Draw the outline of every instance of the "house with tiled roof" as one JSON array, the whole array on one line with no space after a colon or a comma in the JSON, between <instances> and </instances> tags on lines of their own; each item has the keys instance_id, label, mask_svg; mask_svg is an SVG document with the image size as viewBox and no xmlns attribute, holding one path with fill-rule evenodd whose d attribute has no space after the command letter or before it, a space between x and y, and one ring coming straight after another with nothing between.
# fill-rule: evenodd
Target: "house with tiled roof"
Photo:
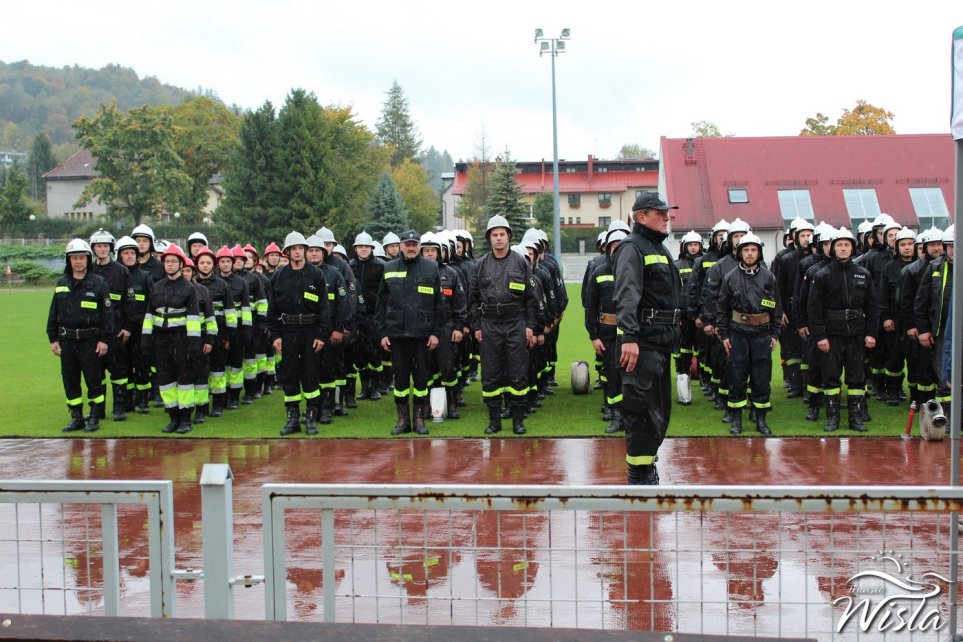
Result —
<instances>
[{"instance_id":1,"label":"house with tiled roof","mask_svg":"<svg viewBox=\"0 0 963 642\"><path fill-rule=\"evenodd\" d=\"M80 209L74 206L90 181L99 175L95 168L95 161L88 150L81 150L56 167L44 174L46 187L47 217L51 219L67 219L81 221L95 220L106 215L106 207L96 198Z\"/></svg>"},{"instance_id":2,"label":"house with tiled roof","mask_svg":"<svg viewBox=\"0 0 963 642\"><path fill-rule=\"evenodd\" d=\"M675 241L692 228L707 237L709 229L720 219L731 221L737 217L749 223L770 247L780 248L782 232L795 217L852 229L884 212L903 225L918 229L935 225L943 230L948 224L954 196L954 143L949 134L925 135L746 137L710 138L661 138L659 188L670 203L679 205L671 221L672 237Z\"/></svg>"}]
</instances>

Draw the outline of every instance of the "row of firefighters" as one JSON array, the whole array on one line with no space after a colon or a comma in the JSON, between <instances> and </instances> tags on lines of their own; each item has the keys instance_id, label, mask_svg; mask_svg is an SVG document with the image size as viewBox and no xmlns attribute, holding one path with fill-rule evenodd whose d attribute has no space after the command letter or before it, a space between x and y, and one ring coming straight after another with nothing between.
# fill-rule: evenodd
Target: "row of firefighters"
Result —
<instances>
[{"instance_id":1,"label":"row of firefighters","mask_svg":"<svg viewBox=\"0 0 963 642\"><path fill-rule=\"evenodd\" d=\"M58 279L48 317L47 332L52 352L59 357L71 422L62 430L95 432L105 416L108 380L112 389L112 419L122 422L128 412L148 413L151 401L165 408L170 420L162 432L188 433L196 425L282 388L287 413L281 436L305 431L311 435L362 399L377 400L389 393L396 401L397 421L391 434L428 433L429 390L442 387L447 418L458 419L465 385L476 380L481 362L482 396L490 412L486 435L502 431L502 419L511 417L514 434L525 434L524 420L554 390L558 328L568 300L557 259L547 252L548 236L530 228L518 244L511 247L512 229L504 217L494 216L485 231L493 251L475 260L472 235L464 230L422 234L413 230L385 236L380 244L364 231L354 239L352 259L327 227L308 237L296 232L288 234L282 247L272 242L260 253L250 245L212 249L203 233L190 235L185 249L156 239L148 226L140 225L119 240L103 229L67 244L65 274ZM86 384L90 413L84 416L81 377Z\"/></svg>"},{"instance_id":2,"label":"row of firefighters","mask_svg":"<svg viewBox=\"0 0 963 642\"><path fill-rule=\"evenodd\" d=\"M675 354L678 403L691 404L691 377L696 377L734 436L743 431L743 410L749 407L749 419L763 436L772 434L765 416L770 409L771 352L779 341L786 397L803 399L806 420L818 421L824 404L826 433L840 428L841 392L845 382L849 429L863 433L870 418L867 395L894 407L908 402L920 408L931 398L944 404L951 399L944 347L952 290L954 230L932 228L916 233L883 214L858 226L857 234L822 223L815 225L797 217L783 236L784 246L767 267L763 259L763 243L744 221L720 221L712 228L708 246L694 230L684 235L675 265L682 281L681 344ZM598 386L605 389L604 419L611 421L605 432L624 431L621 416L622 385L618 360L613 252L626 234L618 221L598 237L599 255L588 264L583 281L585 325L597 355Z\"/></svg>"}]
</instances>

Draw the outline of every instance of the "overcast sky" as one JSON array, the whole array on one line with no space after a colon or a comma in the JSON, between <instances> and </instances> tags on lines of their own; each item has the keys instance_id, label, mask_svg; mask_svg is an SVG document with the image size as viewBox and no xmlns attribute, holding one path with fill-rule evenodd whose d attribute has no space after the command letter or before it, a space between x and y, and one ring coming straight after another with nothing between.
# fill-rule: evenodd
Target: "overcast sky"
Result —
<instances>
[{"instance_id":1,"label":"overcast sky","mask_svg":"<svg viewBox=\"0 0 963 642\"><path fill-rule=\"evenodd\" d=\"M491 153L507 149L519 161L552 157L551 84L550 57L540 57L533 39L536 26L553 36L566 26L573 32L565 54L556 59L560 158L614 157L623 143L637 143L657 151L660 136L688 136L693 121L714 121L723 132L744 136L797 135L807 117L820 111L834 119L860 98L894 112L897 133L949 132L951 31L963 23L963 1L885 2L806 1L707 2L498 2L337 2L168 0L160 3L96 0L69 2L54 0L42 4L4 3L0 60L59 66L77 64L96 68L114 62L180 87L214 89L226 103L255 108L268 98L278 107L293 86L314 91L323 104L351 105L360 120L373 128L393 79L403 87L425 145L448 150L455 160L472 158L484 133Z\"/></svg>"}]
</instances>

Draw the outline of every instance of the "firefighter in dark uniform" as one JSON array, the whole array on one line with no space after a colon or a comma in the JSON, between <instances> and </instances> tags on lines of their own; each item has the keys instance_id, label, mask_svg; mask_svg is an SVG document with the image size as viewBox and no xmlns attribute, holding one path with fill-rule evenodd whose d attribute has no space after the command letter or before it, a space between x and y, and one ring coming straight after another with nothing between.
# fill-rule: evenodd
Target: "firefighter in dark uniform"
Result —
<instances>
[{"instance_id":1,"label":"firefighter in dark uniform","mask_svg":"<svg viewBox=\"0 0 963 642\"><path fill-rule=\"evenodd\" d=\"M204 285L199 283L196 278L198 273L194 260L188 256L184 259L182 275L195 289L197 293L202 331L201 336L201 353L195 354L192 368L194 377L193 386L194 417L192 424L204 424L209 413L210 397L211 354L218 339L218 328L211 291ZM196 251L195 257L201 252L210 253L206 246L198 247L196 242L191 249Z\"/></svg>"},{"instance_id":2,"label":"firefighter in dark uniform","mask_svg":"<svg viewBox=\"0 0 963 642\"><path fill-rule=\"evenodd\" d=\"M199 302L196 290L181 274L185 256L177 245L171 243L162 256L166 279L155 283L150 295L142 332L142 351L152 354L156 370L156 380L170 421L161 432L183 434L191 431L191 415L194 405L194 374L192 367L201 352L201 323Z\"/></svg>"},{"instance_id":3,"label":"firefighter in dark uniform","mask_svg":"<svg viewBox=\"0 0 963 642\"><path fill-rule=\"evenodd\" d=\"M784 376L789 383L787 398L798 398L805 394L806 368L803 357L803 342L798 332L799 326L794 314L793 299L795 287L799 277L799 264L812 253L810 246L814 229L811 223L802 220L795 224L794 235L795 251L784 255L776 268L778 276L777 282L779 299L783 306L783 312L781 321L783 325L781 349L782 356L785 361Z\"/></svg>"},{"instance_id":4,"label":"firefighter in dark uniform","mask_svg":"<svg viewBox=\"0 0 963 642\"><path fill-rule=\"evenodd\" d=\"M765 436L771 435L771 430L766 421L766 414L771 409L770 396L770 384L772 372L772 354L777 342L781 325L782 311L777 292L776 278L764 265L762 240L751 232L741 238L738 248L740 263L724 277L720 292L720 312L718 316L719 333L727 356L727 378L729 385L728 405L731 410L730 434L735 435L742 433L742 410L750 402L755 412L756 431ZM751 391L747 399L747 381Z\"/></svg>"},{"instance_id":5,"label":"firefighter in dark uniform","mask_svg":"<svg viewBox=\"0 0 963 642\"><path fill-rule=\"evenodd\" d=\"M808 395L808 408L805 418L809 421L818 421L823 401L822 370L823 355L809 333L808 303L813 278L818 270L831 261L830 246L836 232L835 228L825 223L821 223L815 228L811 243L814 253L800 262L798 279L793 298L795 316L804 348L804 359L807 366L806 375L806 391ZM864 407L864 420L868 412Z\"/></svg>"},{"instance_id":6,"label":"firefighter in dark uniform","mask_svg":"<svg viewBox=\"0 0 963 642\"><path fill-rule=\"evenodd\" d=\"M210 409L205 402L197 407L196 413L218 417L222 416L225 407L228 387L227 365L228 351L237 334L239 322L239 312L235 309L233 298L229 287L225 281L216 275L216 256L206 245L197 252L195 259L197 274L197 283L206 288L210 294L214 318L217 328L217 334L209 354L209 374L207 384L208 395L211 399Z\"/></svg>"},{"instance_id":7,"label":"firefighter in dark uniform","mask_svg":"<svg viewBox=\"0 0 963 642\"><path fill-rule=\"evenodd\" d=\"M585 315L585 326L596 354L604 361L607 378L604 389L606 403L612 408L612 420L605 430L605 434L613 434L624 430L622 419L622 401L623 397L621 371L619 367L620 355L617 338L616 304L614 298L615 284L612 272L612 255L618 246L628 235L624 230L614 230L607 233L603 243L605 261L597 264L587 283L584 299Z\"/></svg>"},{"instance_id":8,"label":"firefighter in dark uniform","mask_svg":"<svg viewBox=\"0 0 963 642\"><path fill-rule=\"evenodd\" d=\"M482 396L489 410L489 422L484 434L493 434L501 431L501 416L502 394L506 393L513 420L513 433L525 434L524 420L527 402L529 359L528 349L536 344L535 328L537 323L538 303L534 289L534 279L529 262L509 248L512 230L506 218L497 214L488 220L485 234L492 250L476 262L474 277L470 285L469 302L470 325L480 351L482 388Z\"/></svg>"},{"instance_id":9,"label":"firefighter in dark uniform","mask_svg":"<svg viewBox=\"0 0 963 642\"><path fill-rule=\"evenodd\" d=\"M151 386L151 361L142 358L140 348L143 319L147 309L147 300L154 281L150 274L143 270L137 258L138 243L128 235L118 240L115 246L118 261L129 271L134 301L129 312L130 335L123 347L128 370L127 399L127 411L135 410L142 415L149 412L148 398Z\"/></svg>"},{"instance_id":10,"label":"firefighter in dark uniform","mask_svg":"<svg viewBox=\"0 0 963 642\"><path fill-rule=\"evenodd\" d=\"M262 330L255 332L256 339L255 352L256 370L255 399L265 394L270 395L273 391L268 384L269 361L268 356L271 349L266 328L266 306L265 309L265 324ZM268 304L273 295L270 278L258 268L262 264L259 253L250 243L243 248L246 256L245 270L260 281Z\"/></svg>"},{"instance_id":11,"label":"firefighter in dark uniform","mask_svg":"<svg viewBox=\"0 0 963 642\"><path fill-rule=\"evenodd\" d=\"M903 375L906 363L906 347L905 334L900 324L900 294L899 287L902 271L915 260L915 241L916 235L910 228L902 228L896 233L894 241L895 254L891 260L884 264L878 289L877 295L885 347L883 347L887 405L899 406L901 402Z\"/></svg>"},{"instance_id":12,"label":"firefighter in dark uniform","mask_svg":"<svg viewBox=\"0 0 963 642\"><path fill-rule=\"evenodd\" d=\"M681 341L676 362L677 396L680 403L684 405L691 405L691 368L693 356L697 356L695 320L686 315L683 320L681 328ZM687 299L688 287L688 281L692 274L696 262L703 254L704 250L702 236L693 230L685 234L681 240L679 258L674 262L682 280L682 297L681 308L685 313L688 309Z\"/></svg>"},{"instance_id":13,"label":"firefighter in dark uniform","mask_svg":"<svg viewBox=\"0 0 963 642\"><path fill-rule=\"evenodd\" d=\"M165 278L165 273L160 261L154 255L156 239L151 228L144 224L140 224L133 229L130 235L138 244L138 259L141 265L141 269L151 275L152 279L156 282Z\"/></svg>"},{"instance_id":14,"label":"firefighter in dark uniform","mask_svg":"<svg viewBox=\"0 0 963 642\"><path fill-rule=\"evenodd\" d=\"M376 309L378 292L383 278L385 262L373 255L374 241L370 234L363 231L356 236L353 246L356 255L349 263L358 287L358 307L356 315L357 337L349 347L347 360L358 371L361 384L358 399L378 400L382 397L377 384L383 370L377 333L373 323L373 316Z\"/></svg>"},{"instance_id":15,"label":"firefighter in dark uniform","mask_svg":"<svg viewBox=\"0 0 963 642\"><path fill-rule=\"evenodd\" d=\"M711 401L715 402L722 372L714 373L709 362L709 352L715 338L703 332L705 320L702 315L704 297L703 290L707 273L723 255L724 244L728 233L729 223L723 219L715 224L710 232L709 247L701 257L695 261L692 271L686 285L686 293L684 300L687 306L686 317L692 319L697 331L695 341L696 349L699 355L699 375L701 388Z\"/></svg>"},{"instance_id":16,"label":"firefighter in dark uniform","mask_svg":"<svg viewBox=\"0 0 963 642\"><path fill-rule=\"evenodd\" d=\"M593 257L587 262L585 270L583 274L581 294L583 307L584 310L586 304L586 296L588 289L591 276L601 260L605 258L604 241L608 231L603 231L598 234L596 242L597 255ZM596 371L597 379L594 389L604 389L604 382L607 378L604 368L604 359L596 353L594 366ZM611 410L609 410L607 405L603 405L603 411L608 411L609 420L611 420Z\"/></svg>"},{"instance_id":17,"label":"firefighter in dark uniform","mask_svg":"<svg viewBox=\"0 0 963 642\"><path fill-rule=\"evenodd\" d=\"M82 430L93 432L99 429L99 422L105 402L105 392L101 359L108 351L109 342L114 335L112 305L106 281L91 272L92 254L89 244L81 239L74 239L65 247L66 264L64 274L57 281L48 315L47 333L52 353L61 359L61 372L71 422L63 428L63 432ZM83 392L81 386L81 374L85 380L90 411L89 420L85 422L83 414Z\"/></svg>"},{"instance_id":18,"label":"firefighter in dark uniform","mask_svg":"<svg viewBox=\"0 0 963 642\"><path fill-rule=\"evenodd\" d=\"M935 382L935 399L942 404L949 423L949 403L951 399L951 391L939 374L942 372L943 342L947 330L947 316L952 303L953 287L954 242L955 226L951 225L942 233L943 254L929 263L928 274L924 276L914 302L914 321L918 334L917 340L922 347L930 351L930 375Z\"/></svg>"},{"instance_id":19,"label":"firefighter in dark uniform","mask_svg":"<svg viewBox=\"0 0 963 642\"><path fill-rule=\"evenodd\" d=\"M911 401L916 401L918 410L922 404L935 396L936 382L931 365L931 349L922 347L918 341L919 332L916 326L914 312L914 303L925 277L929 279L929 264L943 254L942 230L932 227L921 234L922 256L902 270L899 284L901 323L906 340L907 366L907 377L909 384Z\"/></svg>"},{"instance_id":20,"label":"firefighter in dark uniform","mask_svg":"<svg viewBox=\"0 0 963 642\"><path fill-rule=\"evenodd\" d=\"M333 413L337 416L347 416L346 408L356 408L355 389L355 373L353 365L346 361L346 346L354 342L357 334L355 321L357 312L359 294L354 274L346 259L346 252L337 242L332 231L322 226L315 235L323 242L326 252L324 260L325 265L338 271L343 279L346 290L347 315L344 319L344 341L329 346L330 351L327 356L334 364L336 386L339 392L339 399L335 404Z\"/></svg>"},{"instance_id":21,"label":"firefighter in dark uniform","mask_svg":"<svg viewBox=\"0 0 963 642\"><path fill-rule=\"evenodd\" d=\"M112 417L114 421L122 421L126 420L127 388L129 381L129 369L125 354L125 344L130 339L134 302L134 294L129 271L119 263L111 258L115 243L113 235L101 228L92 234L89 240L94 259L91 271L105 280L109 288L115 335L108 344L107 354L103 358L103 370L110 373L112 396Z\"/></svg>"},{"instance_id":22,"label":"firefighter in dark uniform","mask_svg":"<svg viewBox=\"0 0 963 642\"><path fill-rule=\"evenodd\" d=\"M433 354L436 364L435 370L438 375L438 385L445 388L448 418L460 419L457 402L457 388L459 381L458 361L460 344L463 339L463 329L467 323L467 293L456 270L443 259L443 243L439 234L426 233L421 239L421 250L423 258L438 263L439 275L445 308L445 325L439 328L438 336L439 344Z\"/></svg>"},{"instance_id":23,"label":"firefighter in dark uniform","mask_svg":"<svg viewBox=\"0 0 963 642\"><path fill-rule=\"evenodd\" d=\"M428 393L430 353L439 346L438 335L447 323L444 297L437 263L421 256L421 238L417 231L409 230L400 235L401 251L398 258L386 262L383 283L378 297L377 316L381 347L392 354L392 371L394 382L394 394L398 421L390 434L399 435L414 431L421 435L429 434L424 420L430 415ZM409 394L413 397L413 421L409 406Z\"/></svg>"},{"instance_id":24,"label":"firefighter in dark uniform","mask_svg":"<svg viewBox=\"0 0 963 642\"><path fill-rule=\"evenodd\" d=\"M262 339L266 330L266 318L268 302L267 295L263 283L255 272L246 268L249 260L245 250L238 243L231 249L234 260L234 272L247 283L251 303L252 323L250 335L242 338L243 344L243 363L244 397L241 404L249 405L262 396L257 384L258 364L258 352L263 350Z\"/></svg>"},{"instance_id":25,"label":"firefighter in dark uniform","mask_svg":"<svg viewBox=\"0 0 963 642\"><path fill-rule=\"evenodd\" d=\"M626 437L628 480L630 484L654 485L660 483L655 461L668 428L672 406L671 392L672 354L680 343L681 302L681 279L671 257L663 244L667 236L669 210L677 207L666 204L657 193L642 192L632 207L633 231L619 246L614 256L615 295L623 385L622 411Z\"/></svg>"},{"instance_id":26,"label":"firefighter in dark uniform","mask_svg":"<svg viewBox=\"0 0 963 642\"><path fill-rule=\"evenodd\" d=\"M218 276L227 284L234 308L239 315L238 330L226 348L227 396L225 409L230 410L238 409L241 390L244 385L244 343L250 340L253 330L253 318L250 294L246 281L234 272L234 252L224 244L216 253Z\"/></svg>"},{"instance_id":27,"label":"firefighter in dark uniform","mask_svg":"<svg viewBox=\"0 0 963 642\"><path fill-rule=\"evenodd\" d=\"M322 271L306 261L307 242L303 235L292 231L286 236L282 252L290 259L288 265L278 268L272 276L273 297L267 315L269 337L276 353L282 355L278 371L278 380L283 390L287 419L280 433L283 437L300 431L300 400L306 401L305 428L309 435L317 434L317 421L320 409L319 366L318 353L322 351L330 332L330 308L327 287Z\"/></svg>"},{"instance_id":28,"label":"firefighter in dark uniform","mask_svg":"<svg viewBox=\"0 0 963 642\"><path fill-rule=\"evenodd\" d=\"M874 286L869 270L854 264L851 257L856 245L853 233L841 227L834 237L830 252L833 260L815 274L811 288L808 309L810 335L824 355L823 362L823 391L825 396L827 416L825 431L832 432L839 429L841 381L844 368L848 395L848 409L849 429L865 433L861 408L866 392L866 382L864 358L865 350L876 346L875 330L879 319Z\"/></svg>"},{"instance_id":29,"label":"firefighter in dark uniform","mask_svg":"<svg viewBox=\"0 0 963 642\"><path fill-rule=\"evenodd\" d=\"M889 229L893 229L893 235L899 226L888 214L882 213L873 220L870 236L872 244L865 253L853 259L856 264L868 270L873 280L874 286L878 288L884 263L889 261L892 255L886 241L886 234ZM870 395L878 395L879 400L885 400L885 382L880 380L883 373L884 360L882 356L882 346L866 351L867 367L867 390Z\"/></svg>"}]
</instances>

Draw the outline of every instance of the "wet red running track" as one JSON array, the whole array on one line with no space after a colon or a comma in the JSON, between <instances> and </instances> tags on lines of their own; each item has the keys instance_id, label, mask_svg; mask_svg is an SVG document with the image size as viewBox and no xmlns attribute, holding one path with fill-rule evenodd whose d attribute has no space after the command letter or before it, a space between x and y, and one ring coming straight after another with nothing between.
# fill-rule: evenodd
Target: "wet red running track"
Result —
<instances>
[{"instance_id":1,"label":"wet red running track","mask_svg":"<svg viewBox=\"0 0 963 642\"><path fill-rule=\"evenodd\" d=\"M261 485L270 482L398 483L591 485L624 483L624 443L621 439L389 440L92 440L0 440L0 477L7 479L146 479L174 481L176 561L181 569L201 566L200 473L205 463L228 463L234 473L235 574L262 574ZM662 448L659 466L663 484L946 485L949 479L949 442L902 441L898 439L747 439L669 439ZM658 562L599 558L592 582L614 573L602 601L613 604L597 621L607 628L671 629L680 626L680 616L654 604L669 604L695 592L706 598L699 584L707 565L725 572L718 600L731 623L726 630L743 629L763 635L778 628L754 607L733 613L725 603L743 599L757 606L765 601L766 582L777 574L778 559L752 547L776 532L798 530L801 525L783 517L757 518L740 525L736 519L712 527L715 515L697 523L695 537L712 540L694 544L706 557L687 561L681 553L672 558L673 582ZM412 609L424 623L431 609L422 599L434 585L459 582L456 569L468 562L447 550L429 559L424 552L383 569L387 581L404 589L405 600L396 610ZM537 596L547 559L536 553L521 562L474 559L470 581L494 593L499 600ZM318 620L321 577L317 550L308 563L289 562L291 619ZM560 545L557 533L549 546L538 537L550 518L542 514L514 525L507 517L499 525L500 541L476 543L536 550ZM96 599L51 600L41 605L9 589L11 581L0 579L0 610L73 613L96 609ZM614 547L659 550L666 531L647 514L624 520L620 515L611 530L628 532ZM47 555L15 543L23 528L0 520L0 577L7 578L33 554ZM122 549L125 611L148 604L143 559ZM447 604L456 623L506 624L545 623L501 602L489 618L477 622L458 620L455 605ZM177 615L202 617L203 600L197 584L177 582ZM256 619L264 617L263 589L236 589L237 617ZM302 533L289 519L288 547L294 558L299 547L316 547L319 539L318 521L305 523ZM96 586L96 577L81 577L97 570L75 549L64 574L74 573L73 586ZM852 572L852 566L830 568L817 582L819 590L831 596ZM85 539L86 522L60 514L67 541ZM124 532L142 529L143 514L134 514L119 527L124 548ZM693 515L672 516L675 539ZM650 577L647 587L636 591L624 577ZM351 537L364 537L362 524L350 523ZM415 530L420 537L431 531L418 516ZM598 517L598 530L608 532L610 516ZM748 551L729 539L752 538ZM688 563L697 573L694 582L685 580ZM800 527L808 533L822 527L808 522ZM926 539L925 528L917 527L917 538ZM625 603L646 605L634 612Z\"/></svg>"}]
</instances>

